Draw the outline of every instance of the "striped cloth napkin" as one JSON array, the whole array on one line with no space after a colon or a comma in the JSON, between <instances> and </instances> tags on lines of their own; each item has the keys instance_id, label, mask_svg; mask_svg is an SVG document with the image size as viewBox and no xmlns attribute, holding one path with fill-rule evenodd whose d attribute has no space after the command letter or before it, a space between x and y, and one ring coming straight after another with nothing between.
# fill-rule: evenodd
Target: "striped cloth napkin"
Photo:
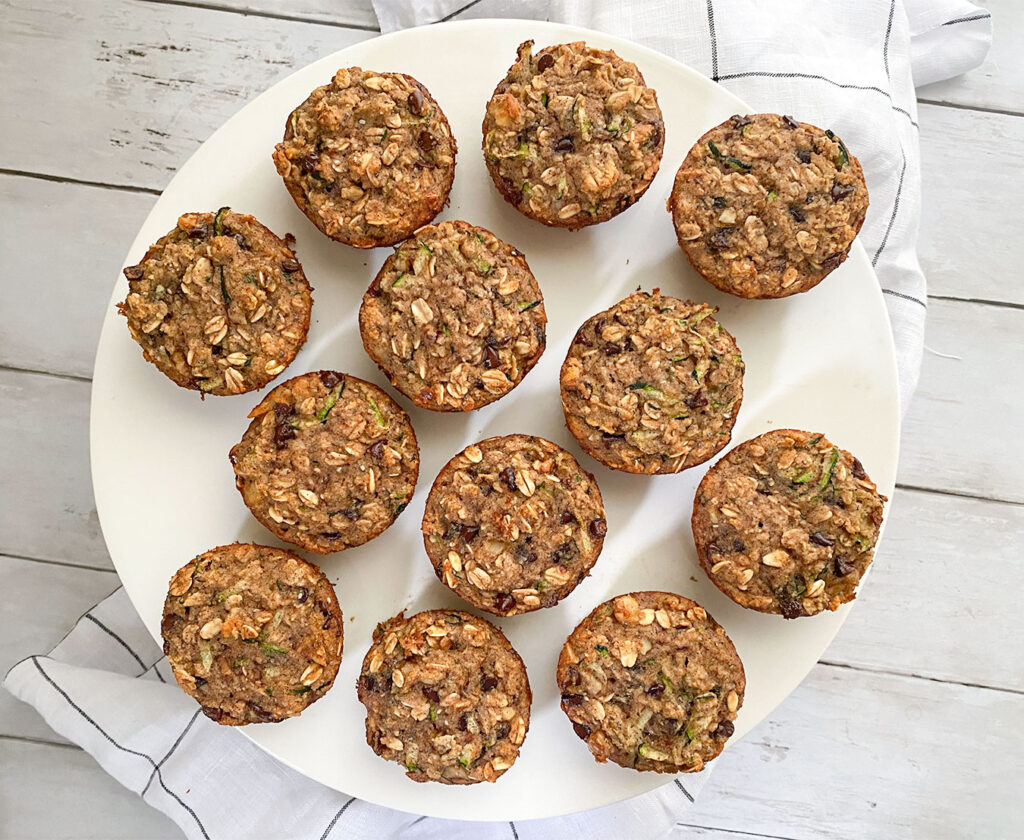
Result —
<instances>
[{"instance_id":1,"label":"striped cloth napkin","mask_svg":"<svg viewBox=\"0 0 1024 840\"><path fill-rule=\"evenodd\" d=\"M926 285L915 254L921 180L914 86L957 75L981 63L991 41L990 15L964 0L823 0L777 3L754 0L632 0L628 2L589 0L373 0L383 32L443 20L473 17L546 18L608 31L646 44L679 59L728 86L757 109L796 114L810 122L834 127L856 150L866 173L873 204L860 237L873 261L888 304L895 339L904 408L916 383L923 341ZM641 840L690 834L692 830L676 826L702 787L709 771L673 780L649 794L597 810L552 820L480 823L428 819L375 806L320 785L268 756L240 733L203 718L194 702L175 687L159 648L150 637L121 588L86 614L54 651L25 659L9 671L3 686L35 707L55 731L86 749L108 773L176 821L188 838L319 838L442 840L558 840L577 836L595 840Z\"/></svg>"}]
</instances>

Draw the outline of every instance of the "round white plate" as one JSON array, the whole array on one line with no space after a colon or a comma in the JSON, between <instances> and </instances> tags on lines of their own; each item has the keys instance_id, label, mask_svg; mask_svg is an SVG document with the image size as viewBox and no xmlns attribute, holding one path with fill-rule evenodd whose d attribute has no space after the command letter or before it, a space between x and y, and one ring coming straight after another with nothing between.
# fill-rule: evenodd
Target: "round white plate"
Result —
<instances>
[{"instance_id":1,"label":"round white plate","mask_svg":"<svg viewBox=\"0 0 1024 840\"><path fill-rule=\"evenodd\" d=\"M557 655L566 636L595 605L616 594L649 588L673 591L698 600L728 630L747 669L747 695L731 744L771 712L811 669L843 621L846 610L791 622L741 609L718 592L697 565L689 524L693 492L705 468L654 478L612 472L581 453L563 425L557 377L570 340L583 320L639 287L719 305L721 323L734 334L746 360L745 398L732 439L737 443L777 426L819 430L860 457L883 493L891 496L897 460L898 422L896 369L888 319L875 275L859 243L835 273L812 292L781 301L743 301L719 293L693 273L677 245L665 204L677 168L693 142L707 129L747 106L692 69L651 50L602 33L543 22L474 20L405 31L359 43L301 69L251 102L214 134L179 171L143 225L126 260L131 265L186 212L229 206L257 217L277 233L297 235L297 253L315 290L309 342L280 380L311 370L333 367L391 388L363 351L356 326L360 298L390 250L358 251L328 240L295 208L270 159L290 111L339 67L353 65L412 74L427 86L444 109L460 146L454 189L442 219L463 219L485 226L525 253L543 291L549 320L547 350L537 366L509 396L474 413L453 415L408 408L421 445L421 477L415 498L393 527L365 546L315 560L335 584L345 617L345 656L335 687L297 719L240 730L277 758L326 785L375 803L435 817L499 820L541 818L602 806L665 785L668 777L596 764L559 709L554 676ZM540 434L571 450L597 478L607 507L609 534L594 572L558 607L497 622L526 661L534 695L531 726L518 762L496 783L466 787L413 783L398 764L380 760L364 742L364 711L353 688L375 624L401 611L466 606L436 580L423 548L419 527L427 489L443 464L464 446L483 437L514 432ZM174 570L205 549L238 540L280 544L250 516L234 486L228 451L241 436L260 394L206 398L175 386L144 360L112 304L125 297L127 285L122 276L116 283L97 354L92 399L91 452L96 503L110 554L128 594L156 640L168 579ZM538 46L581 39L635 61L658 93L667 131L662 170L641 202L611 221L576 233L542 227L503 202L486 173L480 148L483 106L515 57L516 45L532 37Z\"/></svg>"}]
</instances>

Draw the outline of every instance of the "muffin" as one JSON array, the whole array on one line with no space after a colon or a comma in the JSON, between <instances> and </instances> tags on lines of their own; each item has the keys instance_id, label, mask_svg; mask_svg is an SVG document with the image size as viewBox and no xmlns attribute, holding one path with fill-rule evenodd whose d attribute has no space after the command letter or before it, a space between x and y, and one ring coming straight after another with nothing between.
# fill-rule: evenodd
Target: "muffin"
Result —
<instances>
[{"instance_id":1,"label":"muffin","mask_svg":"<svg viewBox=\"0 0 1024 840\"><path fill-rule=\"evenodd\" d=\"M777 114L735 115L703 136L691 149L678 172L668 204L680 246L695 269L717 289L744 298L780 298L812 289L847 258L852 242L862 226L868 205L868 193L860 163L833 132Z\"/></svg>"},{"instance_id":2,"label":"muffin","mask_svg":"<svg viewBox=\"0 0 1024 840\"><path fill-rule=\"evenodd\" d=\"M607 525L601 495L594 477L582 469L570 453L543 438L519 434L491 438L469 446L449 461L437 477L427 499L422 527L425 548L438 578L462 598L482 610L504 617L555 605L587 576L602 550Z\"/></svg>"},{"instance_id":3,"label":"muffin","mask_svg":"<svg viewBox=\"0 0 1024 840\"><path fill-rule=\"evenodd\" d=\"M416 437L406 413L381 388L350 375L321 370L296 377L273 389L249 415L254 420L229 454L240 494L253 516L279 538L312 552L326 554L361 545L386 530L411 500L418 474L419 454Z\"/></svg>"},{"instance_id":4,"label":"muffin","mask_svg":"<svg viewBox=\"0 0 1024 840\"><path fill-rule=\"evenodd\" d=\"M199 703L205 715L220 724L239 726L251 723L275 722L299 715L307 706L321 698L333 684L342 660L343 620L334 589L321 570L287 551L260 545L236 543L206 551L178 570L171 579L161 622L164 650L179 686Z\"/></svg>"},{"instance_id":5,"label":"muffin","mask_svg":"<svg viewBox=\"0 0 1024 840\"><path fill-rule=\"evenodd\" d=\"M495 401L515 387L535 365L544 350L546 317L541 291L522 254L486 230L459 220L422 227L387 259L363 298L359 322L364 348L397 389L421 407L441 411L469 411Z\"/></svg>"},{"instance_id":6,"label":"muffin","mask_svg":"<svg viewBox=\"0 0 1024 840\"><path fill-rule=\"evenodd\" d=\"M415 781L465 785L486 781L494 782L514 764L528 729L532 696L524 664L501 631L485 620L465 613L449 610L431 610L406 618L403 613L377 626L372 645L364 660L357 686L359 700L366 708L366 735L368 744L382 758L405 765L407 776Z\"/></svg>"},{"instance_id":7,"label":"muffin","mask_svg":"<svg viewBox=\"0 0 1024 840\"><path fill-rule=\"evenodd\" d=\"M855 597L858 585L871 562L880 531L884 501L858 459L817 433L787 429L771 431L737 446L710 469L696 491L692 519L692 529L700 563L714 584L741 606L791 619L837 608Z\"/></svg>"},{"instance_id":8,"label":"muffin","mask_svg":"<svg viewBox=\"0 0 1024 840\"><path fill-rule=\"evenodd\" d=\"M637 592L612 598L592 611L569 636L558 660L557 679L561 694L561 707L598 762L610 760L629 769L669 773L697 772L718 755L733 732L736 715L744 700L745 672L734 646L724 630L698 605L685 597L663 592Z\"/></svg>"},{"instance_id":9,"label":"muffin","mask_svg":"<svg viewBox=\"0 0 1024 840\"><path fill-rule=\"evenodd\" d=\"M407 238L419 227L431 221L446 204L454 177L456 144L444 113L425 87L413 77L395 73L378 73L354 67L339 69L329 84L319 87L288 116L283 141L275 147L274 162L296 204L318 229L334 240L362 249L390 245Z\"/></svg>"},{"instance_id":10,"label":"muffin","mask_svg":"<svg viewBox=\"0 0 1024 840\"><path fill-rule=\"evenodd\" d=\"M180 216L177 226L148 249L141 262L123 269L129 285L128 297L117 308L127 319L129 331L142 348L145 358L179 386L207 394L230 395L260 389L290 365L307 338L312 300L311 289L292 248L293 237L279 238L254 218L223 207L215 213L190 213Z\"/></svg>"},{"instance_id":11,"label":"muffin","mask_svg":"<svg viewBox=\"0 0 1024 840\"><path fill-rule=\"evenodd\" d=\"M706 461L727 444L742 401L744 363L734 339L716 320L714 306L662 296L656 288L653 294L637 292L586 321L574 337L561 370L561 398L567 426L582 448L590 455L612 469L645 474L675 473Z\"/></svg>"},{"instance_id":12,"label":"muffin","mask_svg":"<svg viewBox=\"0 0 1024 840\"><path fill-rule=\"evenodd\" d=\"M483 123L483 147L487 168L502 197L526 216L550 226L577 229L610 219L636 202L648 188L658 171L664 147L664 126L655 91L647 87L637 65L619 58L613 51L593 48L582 42L550 46L532 55L533 40L519 45L517 59L488 102Z\"/></svg>"}]
</instances>

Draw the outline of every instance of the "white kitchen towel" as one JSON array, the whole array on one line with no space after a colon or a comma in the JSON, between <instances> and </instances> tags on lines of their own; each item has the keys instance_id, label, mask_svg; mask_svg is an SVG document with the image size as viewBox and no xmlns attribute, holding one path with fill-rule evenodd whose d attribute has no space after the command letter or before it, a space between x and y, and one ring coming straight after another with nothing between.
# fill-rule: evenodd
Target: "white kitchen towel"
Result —
<instances>
[{"instance_id":1,"label":"white kitchen towel","mask_svg":"<svg viewBox=\"0 0 1024 840\"><path fill-rule=\"evenodd\" d=\"M372 0L382 33L438 21L507 17L552 20L600 30L644 44L688 64L733 91L756 110L780 113L835 130L859 159L865 172L871 203L860 238L876 270L888 307L896 350L902 407L905 411L918 380L924 337L927 286L916 255L921 179L915 86L958 75L980 64L991 43L991 15L965 0L631 0ZM677 167L680 161L665 161L664 166Z\"/></svg>"},{"instance_id":2,"label":"white kitchen towel","mask_svg":"<svg viewBox=\"0 0 1024 840\"><path fill-rule=\"evenodd\" d=\"M786 113L836 129L863 162L873 203L861 236L887 295L899 359L901 392L905 407L916 381L923 336L925 285L915 254L920 181L914 86L950 77L980 64L991 42L989 13L961 0L778 0L675 0L591 1L431 0L374 0L382 31L452 18L509 16L554 19L611 32L639 41L680 59L732 88L755 108ZM269 757L237 731L211 723L172 682L166 663L121 589L83 616L53 652L28 658L10 670L3 685L16 696L37 708L53 729L84 748L116 779L175 820L189 838L317 838L441 840L557 840L579 836L594 840L641 840L689 834L691 829L675 826L703 785L708 771L669 782L654 792L620 804L558 820L472 823L427 819L374 806L319 785Z\"/></svg>"}]
</instances>

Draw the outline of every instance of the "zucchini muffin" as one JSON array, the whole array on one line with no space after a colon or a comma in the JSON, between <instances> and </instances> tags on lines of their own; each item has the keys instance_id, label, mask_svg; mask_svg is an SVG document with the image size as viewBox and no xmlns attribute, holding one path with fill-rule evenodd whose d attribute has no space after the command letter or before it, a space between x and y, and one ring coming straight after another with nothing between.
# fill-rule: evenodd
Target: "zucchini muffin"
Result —
<instances>
[{"instance_id":1,"label":"zucchini muffin","mask_svg":"<svg viewBox=\"0 0 1024 840\"><path fill-rule=\"evenodd\" d=\"M586 321L577 332L561 369L561 396L567 427L589 455L612 469L645 474L675 473L706 461L727 444L742 401L744 364L734 338L715 320L716 307L664 296L656 288L653 294L637 292Z\"/></svg>"},{"instance_id":2,"label":"zucchini muffin","mask_svg":"<svg viewBox=\"0 0 1024 840\"><path fill-rule=\"evenodd\" d=\"M293 199L314 225L330 238L360 249L394 244L433 219L446 203L454 179L456 143L444 113L425 87L413 77L395 73L378 73L354 67L339 69L329 84L319 87L289 115L283 141L275 146L274 163Z\"/></svg>"},{"instance_id":3,"label":"zucchini muffin","mask_svg":"<svg viewBox=\"0 0 1024 840\"><path fill-rule=\"evenodd\" d=\"M719 290L744 298L780 298L812 289L845 260L865 218L869 197L860 163L833 132L777 114L756 114L747 116L736 115L705 134L691 149L677 174L668 205L680 245L693 267Z\"/></svg>"},{"instance_id":4,"label":"zucchini muffin","mask_svg":"<svg viewBox=\"0 0 1024 840\"><path fill-rule=\"evenodd\" d=\"M518 434L488 439L471 445L449 461L435 480L426 503L422 529L425 547L439 579L466 601L484 611L507 616L552 606L571 592L589 573L602 549L607 526L601 495L593 476L582 469L572 454L542 438Z\"/></svg>"},{"instance_id":5,"label":"zucchini muffin","mask_svg":"<svg viewBox=\"0 0 1024 840\"><path fill-rule=\"evenodd\" d=\"M884 501L858 459L817 433L786 429L772 431L737 446L710 469L695 492L692 527L700 563L714 584L739 605L791 619L837 608L855 597L856 589L871 562L880 531Z\"/></svg>"},{"instance_id":6,"label":"zucchini muffin","mask_svg":"<svg viewBox=\"0 0 1024 840\"><path fill-rule=\"evenodd\" d=\"M546 317L541 291L522 254L486 230L460 220L422 227L387 259L363 298L359 320L363 346L394 386L420 407L444 411L469 411L495 401L515 387L538 361L544 349Z\"/></svg>"},{"instance_id":7,"label":"zucchini muffin","mask_svg":"<svg viewBox=\"0 0 1024 840\"><path fill-rule=\"evenodd\" d=\"M644 194L659 169L664 145L664 125L655 90L647 87L638 68L609 50L594 49L581 42L550 46L533 55L533 40L519 45L517 59L488 102L483 125L483 148L487 167L501 195L520 212L547 225L575 229L606 221L629 207Z\"/></svg>"},{"instance_id":8,"label":"zucchini muffin","mask_svg":"<svg viewBox=\"0 0 1024 840\"><path fill-rule=\"evenodd\" d=\"M578 625L566 642L558 661L557 676L563 710L598 762L612 761L626 768L667 773L697 772L718 755L734 731L734 719L744 700L745 672L731 639L701 606L681 596L656 591L621 595L600 605Z\"/></svg>"},{"instance_id":9,"label":"zucchini muffin","mask_svg":"<svg viewBox=\"0 0 1024 840\"><path fill-rule=\"evenodd\" d=\"M203 713L220 724L239 726L251 723L275 722L299 715L307 706L321 698L333 684L342 660L343 620L334 589L321 570L287 551L260 545L237 543L208 550L178 570L171 579L162 619L163 648L179 686L201 705Z\"/></svg>"},{"instance_id":10,"label":"zucchini muffin","mask_svg":"<svg viewBox=\"0 0 1024 840\"><path fill-rule=\"evenodd\" d=\"M215 213L189 213L181 216L176 227L150 247L140 263L123 269L129 284L128 296L117 308L127 319L131 336L142 348L144 357L179 386L215 395L239 394L261 388L286 369L306 341L312 302L311 289L293 250L293 237L279 238L253 217L224 208Z\"/></svg>"},{"instance_id":11,"label":"zucchini muffin","mask_svg":"<svg viewBox=\"0 0 1024 840\"><path fill-rule=\"evenodd\" d=\"M274 389L248 416L254 419L230 455L240 493L253 516L279 538L312 552L326 554L361 545L386 530L411 500L418 475L419 453L416 437L406 413L381 388L352 376L330 370L299 375Z\"/></svg>"},{"instance_id":12,"label":"zucchini muffin","mask_svg":"<svg viewBox=\"0 0 1024 840\"><path fill-rule=\"evenodd\" d=\"M403 613L377 626L372 645L365 658L357 685L358 698L366 708L366 741L380 757L405 765L407 776L417 782L431 781L462 785L495 781L515 762L529 726L532 693L522 659L497 627L470 614L449 610L431 610L406 618Z\"/></svg>"}]
</instances>

